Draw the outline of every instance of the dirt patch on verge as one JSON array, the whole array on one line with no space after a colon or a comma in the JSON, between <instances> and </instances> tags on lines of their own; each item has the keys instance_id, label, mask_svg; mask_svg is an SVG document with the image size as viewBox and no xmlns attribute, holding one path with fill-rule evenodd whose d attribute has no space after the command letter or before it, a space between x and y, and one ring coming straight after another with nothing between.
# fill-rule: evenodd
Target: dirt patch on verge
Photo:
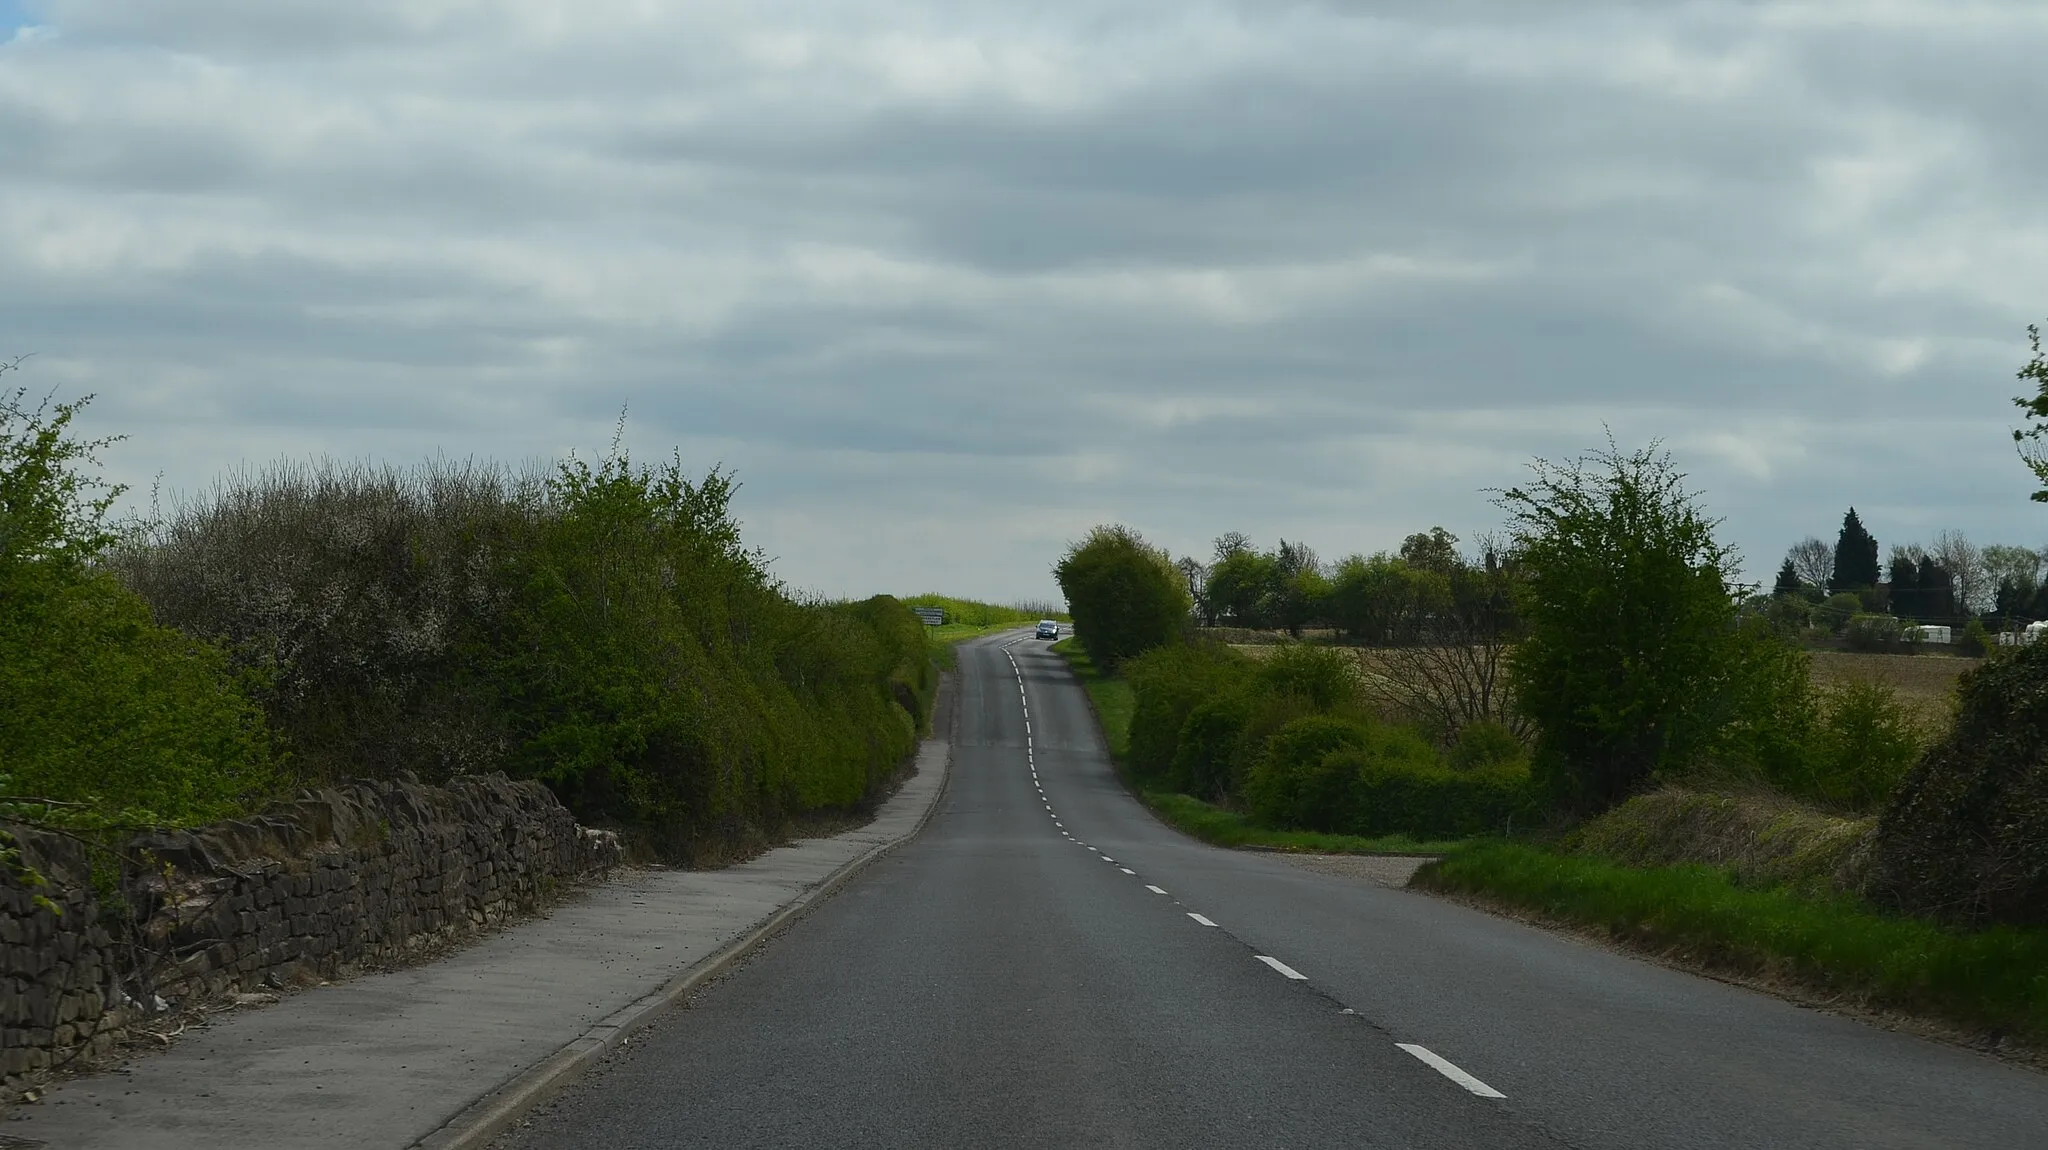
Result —
<instances>
[{"instance_id":1,"label":"dirt patch on verge","mask_svg":"<svg viewBox=\"0 0 2048 1150\"><path fill-rule=\"evenodd\" d=\"M1286 853L1278 855L1292 865L1319 873L1390 888L1405 888L1416 871L1423 865L1434 860L1435 856L1327 855Z\"/></svg>"}]
</instances>

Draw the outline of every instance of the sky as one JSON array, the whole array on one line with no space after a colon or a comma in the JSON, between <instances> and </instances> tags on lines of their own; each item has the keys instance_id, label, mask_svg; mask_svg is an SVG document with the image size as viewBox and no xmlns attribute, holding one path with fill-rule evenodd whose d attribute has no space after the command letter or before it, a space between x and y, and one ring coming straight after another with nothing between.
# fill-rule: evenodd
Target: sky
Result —
<instances>
[{"instance_id":1,"label":"sky","mask_svg":"<svg viewBox=\"0 0 2048 1150\"><path fill-rule=\"evenodd\" d=\"M931 590L1001 600L1052 598L1058 554L1095 523L1126 522L1175 553L1203 555L1224 530L1307 542L1326 558L1385 549L1437 523L1468 539L1502 523L1488 491L1520 481L1530 459L1661 440L1761 580L1798 538L1833 535L1851 504L1885 546L1959 528L1979 543L2048 544L2048 518L2010 444L2028 323L2048 318L2046 4L1963 0L1752 3L1298 2L611 0L0 0L0 356L33 355L13 379L34 390L93 396L87 429L130 437L102 455L110 477L178 497L273 460L487 458L524 463L603 452L622 409L635 455L738 472L737 514L792 588L836 596Z\"/></svg>"}]
</instances>

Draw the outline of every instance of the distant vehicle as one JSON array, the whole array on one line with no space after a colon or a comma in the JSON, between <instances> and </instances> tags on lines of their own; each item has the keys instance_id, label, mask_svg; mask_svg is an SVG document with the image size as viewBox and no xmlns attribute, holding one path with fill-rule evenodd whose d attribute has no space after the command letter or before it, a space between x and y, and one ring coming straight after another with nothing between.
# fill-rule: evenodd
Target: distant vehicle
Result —
<instances>
[{"instance_id":1,"label":"distant vehicle","mask_svg":"<svg viewBox=\"0 0 2048 1150\"><path fill-rule=\"evenodd\" d=\"M1058 639L1060 635L1060 628L1058 622L1051 620L1043 620L1038 623L1035 638L1040 639Z\"/></svg>"}]
</instances>

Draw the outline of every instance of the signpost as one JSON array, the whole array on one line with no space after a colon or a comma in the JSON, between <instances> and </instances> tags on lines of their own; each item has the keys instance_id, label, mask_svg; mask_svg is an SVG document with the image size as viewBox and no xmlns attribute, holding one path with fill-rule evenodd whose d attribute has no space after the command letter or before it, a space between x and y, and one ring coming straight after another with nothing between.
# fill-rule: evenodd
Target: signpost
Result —
<instances>
[{"instance_id":1,"label":"signpost","mask_svg":"<svg viewBox=\"0 0 2048 1150\"><path fill-rule=\"evenodd\" d=\"M919 616L927 626L942 626L945 622L945 612L942 608L924 607L912 607L913 613Z\"/></svg>"}]
</instances>

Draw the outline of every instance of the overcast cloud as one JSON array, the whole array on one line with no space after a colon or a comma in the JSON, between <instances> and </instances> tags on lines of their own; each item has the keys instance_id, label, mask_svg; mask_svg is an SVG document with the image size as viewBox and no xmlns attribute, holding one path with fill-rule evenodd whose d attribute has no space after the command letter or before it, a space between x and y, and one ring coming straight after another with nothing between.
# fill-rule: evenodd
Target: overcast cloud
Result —
<instances>
[{"instance_id":1,"label":"overcast cloud","mask_svg":"<svg viewBox=\"0 0 2048 1150\"><path fill-rule=\"evenodd\" d=\"M1746 4L1015 2L817 4L638 0L1 0L0 195L0 354L36 353L22 382L98 393L92 427L133 436L106 456L116 478L192 491L233 467L313 454L409 462L435 452L519 460L602 450L622 404L635 451L738 468L746 529L792 585L837 594L933 589L1002 598L1053 594L1048 568L1065 542L1099 521L1126 521L1183 554L1227 529L1307 540L1326 556L1379 549L1438 522L1468 537L1500 520L1482 489L1517 481L1527 458L1662 437L1763 578L1798 537L1831 534L1852 502L1884 544L1960 527L1980 542L2048 542L2048 524L2007 441L2026 324L2048 314L2047 6L2037 0Z\"/></svg>"}]
</instances>

